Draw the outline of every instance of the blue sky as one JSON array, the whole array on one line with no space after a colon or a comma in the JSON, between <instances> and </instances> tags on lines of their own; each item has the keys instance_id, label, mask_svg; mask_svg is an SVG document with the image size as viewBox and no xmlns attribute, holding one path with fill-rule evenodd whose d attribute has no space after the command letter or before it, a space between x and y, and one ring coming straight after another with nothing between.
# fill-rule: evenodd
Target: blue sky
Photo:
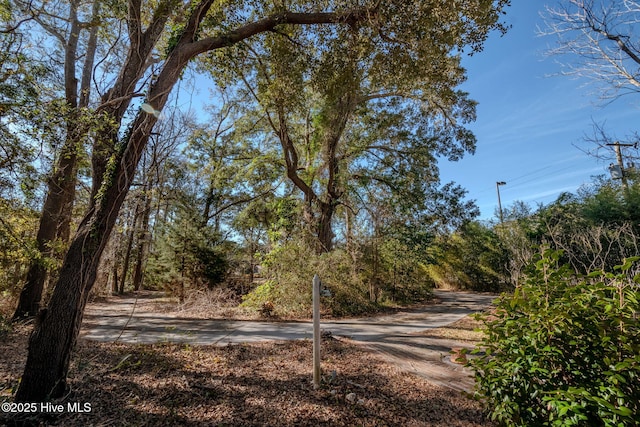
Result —
<instances>
[{"instance_id":1,"label":"blue sky","mask_svg":"<svg viewBox=\"0 0 640 427\"><path fill-rule=\"evenodd\" d=\"M492 34L482 52L462 61L468 72L468 81L461 87L470 93L470 97L479 102L476 122L469 126L477 136L478 141L475 155L468 155L459 162L439 162L442 182L454 181L468 190L468 198L475 200L481 211L481 219L494 219L497 211L496 181L506 181L506 185L500 187L503 209L520 199L534 207L551 202L562 192L575 192L581 185L592 181L592 176L608 174L608 164L587 155L575 146L584 144L584 137L592 132L593 122L605 123L605 128L613 135L621 139L633 132L640 108L640 97L627 96L606 104L594 94L594 86L585 86L586 81L557 75L561 68L557 61L572 61L570 57L547 57L544 52L555 44L554 37L538 35L537 29L543 22L540 13L549 2L525 0L515 0L507 12L506 21L513 26L506 35Z\"/></svg>"}]
</instances>

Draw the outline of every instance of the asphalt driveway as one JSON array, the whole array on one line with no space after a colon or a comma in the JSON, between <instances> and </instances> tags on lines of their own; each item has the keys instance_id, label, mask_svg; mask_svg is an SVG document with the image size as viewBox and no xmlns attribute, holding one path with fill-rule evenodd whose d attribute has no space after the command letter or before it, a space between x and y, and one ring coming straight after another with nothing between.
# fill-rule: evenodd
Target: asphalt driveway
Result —
<instances>
[{"instance_id":1,"label":"asphalt driveway","mask_svg":"<svg viewBox=\"0 0 640 427\"><path fill-rule=\"evenodd\" d=\"M448 325L469 314L481 311L489 307L496 295L464 292L434 291L439 303L390 315L335 321L321 321L321 329L335 336L348 338L374 350L401 369L418 374L437 384L456 389L470 391L474 383L466 369L449 361L449 351L455 347L468 347L470 345L449 340L425 337L424 331ZM164 313L137 313L133 310L135 299L121 301L117 306L102 305L88 305L80 337L90 340L143 344L163 342L184 343L195 345L223 345L271 340L312 339L312 322L264 322L191 319Z\"/></svg>"},{"instance_id":2,"label":"asphalt driveway","mask_svg":"<svg viewBox=\"0 0 640 427\"><path fill-rule=\"evenodd\" d=\"M82 338L99 341L116 341L126 343L151 343L164 342L225 345L231 343L238 343L271 340L291 340L312 338L312 322L276 322L209 320L185 318L163 313L132 313L134 298L124 300L111 310L91 305L87 309L83 323ZM376 342L389 338L406 336L429 329L441 327L452 323L467 315L488 308L495 295L460 292L434 291L442 303L429 305L417 309L390 315L335 321L321 321L321 328L335 336L343 336L357 341Z\"/></svg>"}]
</instances>

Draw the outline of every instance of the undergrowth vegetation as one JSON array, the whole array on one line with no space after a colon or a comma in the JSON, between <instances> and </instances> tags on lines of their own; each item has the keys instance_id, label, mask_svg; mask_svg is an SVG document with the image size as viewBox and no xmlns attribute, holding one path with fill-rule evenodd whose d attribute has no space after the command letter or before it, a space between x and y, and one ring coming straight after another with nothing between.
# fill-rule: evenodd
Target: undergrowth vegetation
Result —
<instances>
[{"instance_id":1,"label":"undergrowth vegetation","mask_svg":"<svg viewBox=\"0 0 640 427\"><path fill-rule=\"evenodd\" d=\"M538 256L524 283L510 295L504 294L497 301L496 310L484 318L486 336L476 351L480 356L469 362L476 372L478 393L490 410L492 419L508 426L638 426L640 422L640 324L637 319L640 312L640 275L633 273L633 265L640 257L631 258L611 271L594 271L586 275L577 273L566 265L561 265L562 251L547 250Z\"/></svg>"},{"instance_id":2,"label":"undergrowth vegetation","mask_svg":"<svg viewBox=\"0 0 640 427\"><path fill-rule=\"evenodd\" d=\"M302 242L295 240L291 240L271 251L265 256L262 263L266 280L243 298L242 306L264 311L266 306L269 314L288 316L311 315L312 289L312 278L317 274L321 279L323 287L330 292L330 296L323 296L323 308L333 315L339 316L354 315L374 311L382 305L396 301L418 301L426 299L431 295L431 287L424 272L420 271L418 263L400 259L394 263L386 259L392 256L383 251L376 257L377 263L365 262L344 250L336 249L327 253L318 254Z\"/></svg>"},{"instance_id":3,"label":"undergrowth vegetation","mask_svg":"<svg viewBox=\"0 0 640 427\"><path fill-rule=\"evenodd\" d=\"M346 252L338 250L318 255L301 243L289 242L265 255L263 263L267 280L243 298L242 306L261 310L271 304L273 313L286 316L295 315L311 315L312 285L311 280L316 273L321 278L323 286L331 292L331 297L324 297L323 305L334 314L355 314L368 311L372 306L367 297L367 286L358 273L350 257Z\"/></svg>"}]
</instances>

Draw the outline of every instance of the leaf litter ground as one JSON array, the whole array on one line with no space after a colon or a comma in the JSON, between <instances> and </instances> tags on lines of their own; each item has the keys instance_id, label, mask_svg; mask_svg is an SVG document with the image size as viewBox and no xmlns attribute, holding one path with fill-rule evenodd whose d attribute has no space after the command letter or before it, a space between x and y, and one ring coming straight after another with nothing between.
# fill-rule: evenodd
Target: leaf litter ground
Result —
<instances>
[{"instance_id":1,"label":"leaf litter ground","mask_svg":"<svg viewBox=\"0 0 640 427\"><path fill-rule=\"evenodd\" d=\"M90 403L92 412L14 417L0 414L0 423L10 425L25 422L30 425L95 426L129 425L136 426L218 425L225 426L490 426L479 403L458 392L435 386L416 376L398 371L375 354L345 340L323 339L322 355L323 383L320 389L314 390L311 383L312 345L309 340L231 345L222 347L169 344L134 345L80 341L73 357L69 379L71 390L65 397L54 403ZM23 325L0 339L4 351L0 352L0 401L10 401L24 366L29 328ZM460 324L465 328L469 325L464 321Z\"/></svg>"}]
</instances>

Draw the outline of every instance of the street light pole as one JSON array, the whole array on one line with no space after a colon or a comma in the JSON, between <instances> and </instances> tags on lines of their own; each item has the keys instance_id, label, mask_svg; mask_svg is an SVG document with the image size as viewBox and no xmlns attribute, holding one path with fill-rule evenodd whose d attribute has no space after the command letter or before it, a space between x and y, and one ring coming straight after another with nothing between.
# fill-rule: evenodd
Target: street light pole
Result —
<instances>
[{"instance_id":1,"label":"street light pole","mask_svg":"<svg viewBox=\"0 0 640 427\"><path fill-rule=\"evenodd\" d=\"M503 222L503 213L501 204L501 200L499 187L506 184L506 182L502 181L498 181L497 183L496 181L496 186L498 201L499 213L500 223L502 226Z\"/></svg>"}]
</instances>

